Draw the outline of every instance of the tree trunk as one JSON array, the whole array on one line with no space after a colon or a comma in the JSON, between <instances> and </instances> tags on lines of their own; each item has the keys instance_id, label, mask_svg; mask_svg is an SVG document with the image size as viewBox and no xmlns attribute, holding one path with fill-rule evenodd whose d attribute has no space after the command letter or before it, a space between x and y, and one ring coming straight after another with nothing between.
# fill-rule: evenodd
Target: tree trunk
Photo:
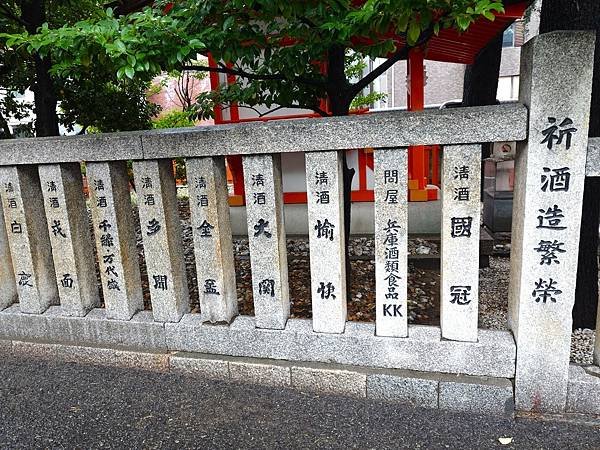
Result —
<instances>
[{"instance_id":1,"label":"tree trunk","mask_svg":"<svg viewBox=\"0 0 600 450\"><path fill-rule=\"evenodd\" d=\"M36 130L36 136L55 136L59 135L59 129L57 111L57 100L53 83L50 74L51 62L49 58L42 58L36 55L34 57L35 75L35 79L31 87L34 94L34 112L36 116L35 126ZM23 0L21 8L21 17L23 21L27 23L27 31L31 34L35 33L40 26L46 21L45 6L45 0Z\"/></svg>"},{"instance_id":2,"label":"tree trunk","mask_svg":"<svg viewBox=\"0 0 600 450\"><path fill-rule=\"evenodd\" d=\"M499 34L496 38L489 42L487 46L478 54L473 64L467 66L464 75L463 93L462 106L476 106L493 105L497 103L497 93L502 51L502 45L503 35ZM491 156L493 143L482 143L481 150L481 155L482 161ZM482 163L481 168L481 197L483 198L483 185L484 176L483 172L484 168Z\"/></svg>"},{"instance_id":3,"label":"tree trunk","mask_svg":"<svg viewBox=\"0 0 600 450\"><path fill-rule=\"evenodd\" d=\"M328 85L327 89L329 101L329 105L333 116L345 116L349 114L350 106L353 98L350 97L349 90L350 85L345 74L345 48L337 46L330 49L328 56L328 65L327 69ZM355 172L354 168L348 168L347 157L347 152L343 151L343 187L344 223L346 274L346 286L347 298L350 299L351 274L351 265L349 255L350 229L351 221L351 200L352 182Z\"/></svg>"},{"instance_id":4,"label":"tree trunk","mask_svg":"<svg viewBox=\"0 0 600 450\"><path fill-rule=\"evenodd\" d=\"M0 116L0 139L10 139L14 137L10 129L7 121L1 113Z\"/></svg>"},{"instance_id":5,"label":"tree trunk","mask_svg":"<svg viewBox=\"0 0 600 450\"><path fill-rule=\"evenodd\" d=\"M600 205L600 178L586 178L583 203L575 304L573 311L573 328L594 328L598 303L598 236ZM596 0L545 0L542 5L540 23L540 34L556 30L594 30L600 34L600 2ZM594 69L589 136L600 136L600 39L596 39L594 62Z\"/></svg>"}]
</instances>

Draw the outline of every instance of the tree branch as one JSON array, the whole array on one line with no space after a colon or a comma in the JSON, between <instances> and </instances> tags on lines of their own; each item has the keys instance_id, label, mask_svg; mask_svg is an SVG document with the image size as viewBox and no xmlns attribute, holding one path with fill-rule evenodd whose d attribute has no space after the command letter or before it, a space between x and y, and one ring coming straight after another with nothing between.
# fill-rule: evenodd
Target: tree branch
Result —
<instances>
[{"instance_id":1,"label":"tree branch","mask_svg":"<svg viewBox=\"0 0 600 450\"><path fill-rule=\"evenodd\" d=\"M240 108L244 108L252 110L257 113L258 117L261 118L266 116L276 111L284 108L297 109L309 109L325 117L330 116L326 111L324 111L317 107L314 107L302 105L287 104L289 105L280 105L272 109L265 112L261 113L258 109L248 105L236 105ZM231 105L225 106L221 109L226 109L231 108Z\"/></svg>"},{"instance_id":2,"label":"tree branch","mask_svg":"<svg viewBox=\"0 0 600 450\"><path fill-rule=\"evenodd\" d=\"M13 12L7 5L4 5L0 3L0 14L1 14L10 19L17 22L18 23L24 27L28 27L29 23L24 20Z\"/></svg>"},{"instance_id":3,"label":"tree branch","mask_svg":"<svg viewBox=\"0 0 600 450\"><path fill-rule=\"evenodd\" d=\"M182 70L190 70L220 73L237 76L251 80L267 80L292 81L317 87L325 87L325 81L319 81L319 80L302 77L295 77L291 78L278 74L264 74L260 75L247 72L240 69L231 68L221 65L219 67L197 66L183 66Z\"/></svg>"},{"instance_id":4,"label":"tree branch","mask_svg":"<svg viewBox=\"0 0 600 450\"><path fill-rule=\"evenodd\" d=\"M357 82L351 86L350 91L353 98L362 90L377 79L377 78L384 73L397 62L407 57L410 49L418 47L426 42L433 35L433 28L430 27L422 33L418 41L412 46L406 45L383 63Z\"/></svg>"}]
</instances>

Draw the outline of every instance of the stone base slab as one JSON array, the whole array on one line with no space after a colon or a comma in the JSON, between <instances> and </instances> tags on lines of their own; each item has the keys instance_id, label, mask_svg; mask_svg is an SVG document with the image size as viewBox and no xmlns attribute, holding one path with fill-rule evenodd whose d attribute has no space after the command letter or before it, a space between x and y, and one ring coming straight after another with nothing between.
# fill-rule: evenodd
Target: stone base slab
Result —
<instances>
[{"instance_id":1,"label":"stone base slab","mask_svg":"<svg viewBox=\"0 0 600 450\"><path fill-rule=\"evenodd\" d=\"M515 344L511 333L505 331L479 330L479 341L474 343L442 340L439 327L414 325L409 327L409 338L375 337L375 324L348 322L344 334L315 333L312 329L312 321L304 319L290 319L284 330L256 329L253 317L239 316L229 325L213 325L203 323L199 314L186 314L178 324L154 322L150 311L139 312L129 321L106 319L103 309L94 309L84 317L70 317L63 315L60 306L52 306L43 314L22 314L16 304L0 312L0 339L24 341L54 342L95 347L117 347L147 351L182 351L194 353L318 363L331 363L356 366L449 373L513 379L515 371Z\"/></svg>"},{"instance_id":2,"label":"stone base slab","mask_svg":"<svg viewBox=\"0 0 600 450\"><path fill-rule=\"evenodd\" d=\"M600 415L600 369L596 366L580 366L571 364L569 368L569 375L567 397L567 412L578 413L595 414Z\"/></svg>"},{"instance_id":3,"label":"stone base slab","mask_svg":"<svg viewBox=\"0 0 600 450\"><path fill-rule=\"evenodd\" d=\"M110 347L87 347L56 343L0 340L0 357L10 353L20 357L108 366L114 366L175 373L214 379L284 388L322 395L339 395L387 401L427 408L513 417L513 389L510 379L383 369L372 369L346 365L305 363L180 352L139 352L129 349Z\"/></svg>"},{"instance_id":4,"label":"stone base slab","mask_svg":"<svg viewBox=\"0 0 600 450\"><path fill-rule=\"evenodd\" d=\"M188 352L320 363L331 363L358 366L413 370L427 372L438 372L506 378L513 378L515 368L515 344L511 333L503 331L479 330L479 342L473 343L442 340L439 327L410 325L408 338L382 337L376 336L374 323L348 322L343 334L315 333L311 321L304 319L290 319L284 330L256 329L253 317L239 316L230 326L203 324L197 314L186 314L179 323L165 325L168 349Z\"/></svg>"}]
</instances>

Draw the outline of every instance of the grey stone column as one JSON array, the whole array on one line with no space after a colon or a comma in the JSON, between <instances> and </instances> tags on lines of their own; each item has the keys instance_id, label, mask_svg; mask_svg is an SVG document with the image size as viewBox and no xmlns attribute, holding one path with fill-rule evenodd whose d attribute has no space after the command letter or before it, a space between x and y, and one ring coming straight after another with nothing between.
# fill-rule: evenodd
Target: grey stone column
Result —
<instances>
[{"instance_id":1,"label":"grey stone column","mask_svg":"<svg viewBox=\"0 0 600 450\"><path fill-rule=\"evenodd\" d=\"M20 308L23 313L41 314L52 304L58 304L58 295L51 250L38 171L35 166L0 167L0 192L4 212L4 216L17 286Z\"/></svg>"},{"instance_id":2,"label":"grey stone column","mask_svg":"<svg viewBox=\"0 0 600 450\"><path fill-rule=\"evenodd\" d=\"M337 151L306 153L306 169L310 255L312 311L313 330L317 332L344 333L347 314L346 281L343 197L342 154Z\"/></svg>"},{"instance_id":3,"label":"grey stone column","mask_svg":"<svg viewBox=\"0 0 600 450\"><path fill-rule=\"evenodd\" d=\"M443 152L442 177L441 267L440 300L441 311L440 315L442 338L453 340L476 342L478 338L479 248L480 232L480 201L481 145L458 145L444 147Z\"/></svg>"},{"instance_id":4,"label":"grey stone column","mask_svg":"<svg viewBox=\"0 0 600 450\"><path fill-rule=\"evenodd\" d=\"M517 341L517 356L515 395L517 409L547 412L561 412L566 404L572 320L584 182L593 67L594 37L593 32L554 32L540 35L527 43L522 49L520 99L529 109L529 140L520 143L517 152L513 214L511 265L509 296L509 321Z\"/></svg>"},{"instance_id":5,"label":"grey stone column","mask_svg":"<svg viewBox=\"0 0 600 450\"><path fill-rule=\"evenodd\" d=\"M90 196L90 206L103 290L103 295L107 317L120 320L129 320L135 313L143 308L143 298L141 284L139 262L137 253L134 220L128 183L127 165L125 161L91 162L86 165Z\"/></svg>"},{"instance_id":6,"label":"grey stone column","mask_svg":"<svg viewBox=\"0 0 600 450\"><path fill-rule=\"evenodd\" d=\"M252 274L253 292L256 326L260 328L284 329L289 316L290 308L286 240L284 225L282 184L280 155L253 155L243 157L243 163L249 243Z\"/></svg>"},{"instance_id":7,"label":"grey stone column","mask_svg":"<svg viewBox=\"0 0 600 450\"><path fill-rule=\"evenodd\" d=\"M4 219L4 213L2 208L0 208L0 283L3 287L0 291L0 311L11 305L18 300L18 296L16 283L13 268L12 258L10 253L9 240Z\"/></svg>"},{"instance_id":8,"label":"grey stone column","mask_svg":"<svg viewBox=\"0 0 600 450\"><path fill-rule=\"evenodd\" d=\"M90 310L100 304L87 210L84 198L80 163L42 165L38 167L48 227L61 306L64 314L74 316L84 316Z\"/></svg>"},{"instance_id":9,"label":"grey stone column","mask_svg":"<svg viewBox=\"0 0 600 450\"><path fill-rule=\"evenodd\" d=\"M376 335L381 336L408 337L407 282L408 226L408 205L407 200L408 158L407 149L379 149L374 152L375 204L375 266L376 288Z\"/></svg>"},{"instance_id":10,"label":"grey stone column","mask_svg":"<svg viewBox=\"0 0 600 450\"><path fill-rule=\"evenodd\" d=\"M225 162L223 157L210 157L206 158L191 158L186 160L186 166L194 243L194 247L201 312L203 321L212 323L223 322L229 323L237 313L237 297L231 228Z\"/></svg>"},{"instance_id":11,"label":"grey stone column","mask_svg":"<svg viewBox=\"0 0 600 450\"><path fill-rule=\"evenodd\" d=\"M171 159L137 161L133 163L138 201L138 206L152 305L154 320L162 322L178 322L185 313L189 312L189 296L182 244L181 227L178 211L176 188Z\"/></svg>"}]
</instances>

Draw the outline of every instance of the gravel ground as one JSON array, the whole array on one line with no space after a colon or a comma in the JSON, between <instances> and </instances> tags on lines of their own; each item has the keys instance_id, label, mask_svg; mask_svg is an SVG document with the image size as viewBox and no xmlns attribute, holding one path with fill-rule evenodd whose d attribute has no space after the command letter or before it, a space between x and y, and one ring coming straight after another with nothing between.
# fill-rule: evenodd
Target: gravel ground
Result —
<instances>
[{"instance_id":1,"label":"gravel ground","mask_svg":"<svg viewBox=\"0 0 600 450\"><path fill-rule=\"evenodd\" d=\"M490 267L480 270L479 327L488 329L507 330L508 292L510 260L504 244L499 244L499 256L490 256ZM352 237L350 249L352 276L348 306L348 320L371 322L375 320L374 243L372 237ZM433 325L439 325L439 270L415 268L409 261L408 286L409 323ZM287 241L291 307L291 318L311 318L309 245L307 238L291 237ZM254 315L252 294L251 271L247 238L234 238L234 250L239 313L245 315ZM193 240L187 201L180 201L185 261L192 311L199 312L198 288L193 250ZM571 355L572 363L591 364L595 334L593 330L578 330L573 331ZM437 244L421 239L409 239L409 255L437 255L439 251ZM139 223L136 226L144 296L146 309L151 309L147 275Z\"/></svg>"}]
</instances>

